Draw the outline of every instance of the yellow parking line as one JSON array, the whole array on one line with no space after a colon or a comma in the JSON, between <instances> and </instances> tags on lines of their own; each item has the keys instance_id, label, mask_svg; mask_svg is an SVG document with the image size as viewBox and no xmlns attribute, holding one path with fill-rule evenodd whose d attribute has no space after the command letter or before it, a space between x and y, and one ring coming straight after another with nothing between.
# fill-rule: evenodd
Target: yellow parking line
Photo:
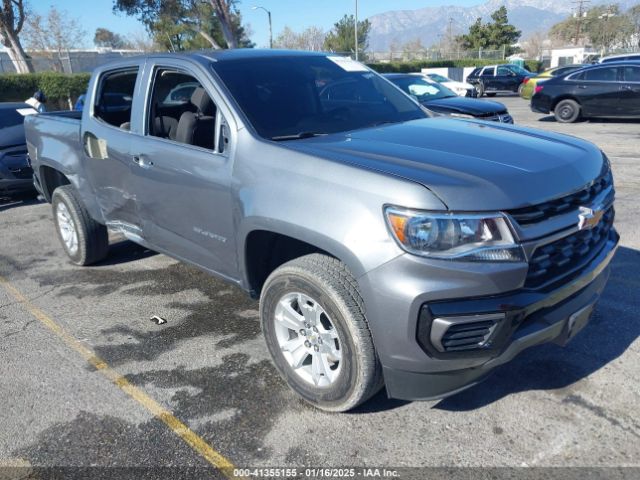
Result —
<instances>
[{"instance_id":1,"label":"yellow parking line","mask_svg":"<svg viewBox=\"0 0 640 480\"><path fill-rule=\"evenodd\" d=\"M233 475L235 466L226 458L212 447L197 434L190 429L170 412L143 391L131 383L100 358L89 348L84 345L40 309L34 305L16 288L6 279L0 275L0 284L11 295L34 317L47 328L54 333L68 346L77 352L89 363L124 392L140 404L166 425L189 446L230 479L239 478Z\"/></svg>"}]
</instances>

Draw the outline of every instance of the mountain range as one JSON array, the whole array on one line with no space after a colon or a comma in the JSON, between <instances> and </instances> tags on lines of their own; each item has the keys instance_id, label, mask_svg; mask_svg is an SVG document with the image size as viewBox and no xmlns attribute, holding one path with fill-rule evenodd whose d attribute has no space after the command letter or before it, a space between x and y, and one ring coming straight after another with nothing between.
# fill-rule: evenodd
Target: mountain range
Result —
<instances>
[{"instance_id":1,"label":"mountain range","mask_svg":"<svg viewBox=\"0 0 640 480\"><path fill-rule=\"evenodd\" d=\"M450 19L452 19L451 30L453 36L468 32L468 27L479 18L488 21L492 13L503 5L507 7L509 22L522 31L522 40L538 31L545 32L553 25L569 16L575 8L575 0L489 0L485 2L471 7L451 6L428 7L414 10L400 10L390 11L369 17L371 28L369 39L369 51L388 51L391 44L400 45L418 39L427 47L436 44L442 35L447 35ZM639 0L622 0L617 2L625 10L637 4ZM585 7L590 7L600 4L611 4L613 0L591 0Z\"/></svg>"}]
</instances>

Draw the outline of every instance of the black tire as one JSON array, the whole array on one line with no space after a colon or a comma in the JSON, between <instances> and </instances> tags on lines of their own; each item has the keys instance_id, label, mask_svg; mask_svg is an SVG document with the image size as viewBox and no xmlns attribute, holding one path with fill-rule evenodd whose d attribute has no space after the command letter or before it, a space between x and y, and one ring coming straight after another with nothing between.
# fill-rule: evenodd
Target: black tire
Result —
<instances>
[{"instance_id":1,"label":"black tire","mask_svg":"<svg viewBox=\"0 0 640 480\"><path fill-rule=\"evenodd\" d=\"M572 123L576 121L580 118L581 108L579 104L575 101L570 99L565 99L557 103L554 109L554 115L557 121L561 123Z\"/></svg>"},{"instance_id":2,"label":"black tire","mask_svg":"<svg viewBox=\"0 0 640 480\"><path fill-rule=\"evenodd\" d=\"M517 91L518 95L518 96L522 97L522 93L525 85L524 83L521 83L519 86Z\"/></svg>"},{"instance_id":3,"label":"black tire","mask_svg":"<svg viewBox=\"0 0 640 480\"><path fill-rule=\"evenodd\" d=\"M70 260L76 265L85 266L98 262L107 256L109 246L107 228L93 219L82 203L74 187L70 185L66 185L56 188L52 196L52 207L54 222L59 240ZM63 239L58 214L59 204L64 204L72 222L77 236L77 248L72 252Z\"/></svg>"},{"instance_id":4,"label":"black tire","mask_svg":"<svg viewBox=\"0 0 640 480\"><path fill-rule=\"evenodd\" d=\"M492 93L486 93L486 96L489 97L495 97L497 94L494 92L490 92Z\"/></svg>"},{"instance_id":5,"label":"black tire","mask_svg":"<svg viewBox=\"0 0 640 480\"><path fill-rule=\"evenodd\" d=\"M374 346L372 336L365 317L363 302L358 290L357 283L345 265L337 259L322 254L311 254L288 262L276 269L265 282L260 299L260 312L263 332L274 363L282 377L295 392L306 401L325 411L342 412L349 410L364 402L380 390L383 385L382 370ZM338 333L341 356L340 370L333 382L326 386L315 385L299 376L284 356L276 332L276 308L280 300L293 293L301 293L315 300L326 313Z\"/></svg>"},{"instance_id":6,"label":"black tire","mask_svg":"<svg viewBox=\"0 0 640 480\"><path fill-rule=\"evenodd\" d=\"M475 85L475 87L477 94L477 98L481 98L484 95L485 91L484 86L482 82L479 82L479 83Z\"/></svg>"}]
</instances>

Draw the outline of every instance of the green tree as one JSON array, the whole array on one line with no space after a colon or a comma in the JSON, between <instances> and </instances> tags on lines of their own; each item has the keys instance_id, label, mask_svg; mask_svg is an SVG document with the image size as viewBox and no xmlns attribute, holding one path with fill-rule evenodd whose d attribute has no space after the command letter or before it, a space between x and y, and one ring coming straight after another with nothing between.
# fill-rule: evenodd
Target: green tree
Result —
<instances>
[{"instance_id":1,"label":"green tree","mask_svg":"<svg viewBox=\"0 0 640 480\"><path fill-rule=\"evenodd\" d=\"M491 14L491 21L487 23L483 23L481 18L478 18L475 23L470 26L468 33L460 36L456 38L463 48L471 50L487 49L490 50L497 50L506 47L506 52L508 56L516 50L511 46L517 42L521 35L521 32L508 22L508 13L506 7L502 6Z\"/></svg>"},{"instance_id":2,"label":"green tree","mask_svg":"<svg viewBox=\"0 0 640 480\"><path fill-rule=\"evenodd\" d=\"M242 19L238 7L239 0L114 0L114 10L136 17L143 23L156 42L168 49L179 50L197 48L225 48L254 47L249 38L249 34L242 24Z\"/></svg>"},{"instance_id":3,"label":"green tree","mask_svg":"<svg viewBox=\"0 0 640 480\"><path fill-rule=\"evenodd\" d=\"M97 28L94 35L94 44L98 47L106 47L116 49L130 48L130 44L120 35L107 29L103 28Z\"/></svg>"},{"instance_id":4,"label":"green tree","mask_svg":"<svg viewBox=\"0 0 640 480\"><path fill-rule=\"evenodd\" d=\"M636 27L640 30L640 6L635 7L625 14L617 4L599 5L588 10L583 18L569 17L550 28L550 35L554 38L578 45L590 44L596 47L607 49L615 45L626 47L632 44ZM634 18L637 18L638 23L634 25Z\"/></svg>"},{"instance_id":5,"label":"green tree","mask_svg":"<svg viewBox=\"0 0 640 480\"><path fill-rule=\"evenodd\" d=\"M324 48L329 51L345 53L350 52L355 52L355 17L346 15L341 19L335 23L333 28L327 35L324 42ZM358 51L362 52L366 50L368 46L368 39L371 26L368 20L358 21Z\"/></svg>"}]
</instances>

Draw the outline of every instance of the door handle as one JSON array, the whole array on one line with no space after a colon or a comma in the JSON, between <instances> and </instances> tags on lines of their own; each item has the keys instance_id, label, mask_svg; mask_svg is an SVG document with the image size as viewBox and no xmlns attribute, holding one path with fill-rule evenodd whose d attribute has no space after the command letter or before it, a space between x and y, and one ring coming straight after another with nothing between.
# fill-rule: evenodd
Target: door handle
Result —
<instances>
[{"instance_id":1,"label":"door handle","mask_svg":"<svg viewBox=\"0 0 640 480\"><path fill-rule=\"evenodd\" d=\"M587 86L585 85L578 85L578 88L581 89L587 89Z\"/></svg>"},{"instance_id":2,"label":"door handle","mask_svg":"<svg viewBox=\"0 0 640 480\"><path fill-rule=\"evenodd\" d=\"M133 162L142 168L149 168L153 166L154 165L153 161L147 159L142 155L133 155L132 158Z\"/></svg>"}]
</instances>

